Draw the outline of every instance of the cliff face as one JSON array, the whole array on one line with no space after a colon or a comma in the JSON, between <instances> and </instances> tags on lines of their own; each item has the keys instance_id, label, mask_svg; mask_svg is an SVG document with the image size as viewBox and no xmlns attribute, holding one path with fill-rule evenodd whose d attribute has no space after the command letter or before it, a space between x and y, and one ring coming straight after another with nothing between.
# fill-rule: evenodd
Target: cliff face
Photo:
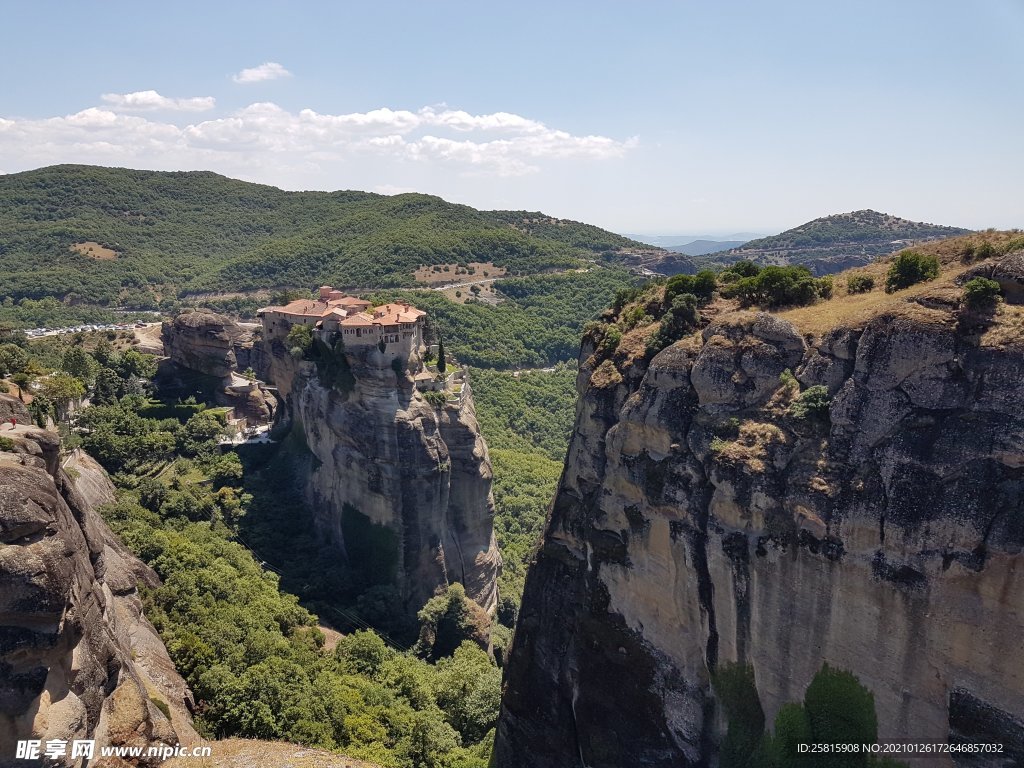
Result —
<instances>
[{"instance_id":1,"label":"cliff face","mask_svg":"<svg viewBox=\"0 0 1024 768\"><path fill-rule=\"evenodd\" d=\"M454 581L464 584L468 596L489 611L497 605L496 579L501 563L493 531L492 473L487 447L479 431L471 393L465 393L461 406L432 406L415 390L411 378L382 363L375 348L360 355L349 355L351 389L346 392L323 383L313 363L295 361L280 342L259 345L262 371L277 387L288 408L282 416L302 438L314 457L305 489L320 528L345 557L354 554L347 549L364 546L363 542L345 540L366 519L394 534L390 543L379 544L381 556L395 560L394 577L409 611L414 613L439 589Z\"/></svg>"},{"instance_id":2,"label":"cliff face","mask_svg":"<svg viewBox=\"0 0 1024 768\"><path fill-rule=\"evenodd\" d=\"M180 313L172 320L163 322L161 333L165 354L175 363L185 368L219 378L227 377L238 368L236 348L240 347L247 339L238 325L230 318L204 310Z\"/></svg>"},{"instance_id":3,"label":"cliff face","mask_svg":"<svg viewBox=\"0 0 1024 768\"><path fill-rule=\"evenodd\" d=\"M735 314L658 353L648 364L629 354L629 335L607 361L585 340L578 383L580 398L570 452L540 551L530 572L507 671L496 749L497 766L537 768L712 765L723 723L708 681L711 670L728 660L752 664L769 725L784 702L798 701L823 662L852 671L874 694L881 738L941 741L956 737L1005 743L1005 765L1024 764L1024 413L1024 338L1017 332L984 333L940 302L937 309L914 304L806 340L787 322L767 314ZM798 418L790 408L799 388L785 370L793 370L803 387L827 386L829 419Z\"/></svg>"},{"instance_id":4,"label":"cliff face","mask_svg":"<svg viewBox=\"0 0 1024 768\"><path fill-rule=\"evenodd\" d=\"M83 453L73 454L62 468L59 463L59 443L56 434L28 426L29 418L19 403L1 395L5 407L20 415L18 428L0 433L13 442L0 448L0 728L0 756L13 756L17 739L95 739L101 744L140 746L197 742L186 708L191 696L150 623L142 616L137 584L158 584L156 575L124 549L94 509L113 500L113 488L102 469ZM154 703L157 699L168 704L170 719Z\"/></svg>"},{"instance_id":5,"label":"cliff face","mask_svg":"<svg viewBox=\"0 0 1024 768\"><path fill-rule=\"evenodd\" d=\"M182 312L172 320L164 322L161 328L163 350L168 359L162 363L157 378L165 390L187 391L195 386L194 377L182 376L183 371L202 374L212 386L212 395L218 404L234 407L237 417L243 417L252 423L264 423L273 418L278 403L273 395L257 386L237 386L246 383L238 373L251 365L254 340L251 328L237 323L228 317L205 310Z\"/></svg>"}]
</instances>

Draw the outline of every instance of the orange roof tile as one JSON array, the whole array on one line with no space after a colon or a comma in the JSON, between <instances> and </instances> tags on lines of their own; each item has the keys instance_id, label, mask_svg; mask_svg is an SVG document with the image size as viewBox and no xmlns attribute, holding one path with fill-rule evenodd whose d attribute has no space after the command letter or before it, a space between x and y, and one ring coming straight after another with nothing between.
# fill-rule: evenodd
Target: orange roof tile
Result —
<instances>
[{"instance_id":1,"label":"orange roof tile","mask_svg":"<svg viewBox=\"0 0 1024 768\"><path fill-rule=\"evenodd\" d=\"M271 310L290 315L321 317L328 309L328 305L324 302L306 299L297 299L282 307L270 307Z\"/></svg>"},{"instance_id":2,"label":"orange roof tile","mask_svg":"<svg viewBox=\"0 0 1024 768\"><path fill-rule=\"evenodd\" d=\"M353 327L357 326L364 327L372 326L374 319L366 313L357 313L344 318L340 324L347 327Z\"/></svg>"}]
</instances>

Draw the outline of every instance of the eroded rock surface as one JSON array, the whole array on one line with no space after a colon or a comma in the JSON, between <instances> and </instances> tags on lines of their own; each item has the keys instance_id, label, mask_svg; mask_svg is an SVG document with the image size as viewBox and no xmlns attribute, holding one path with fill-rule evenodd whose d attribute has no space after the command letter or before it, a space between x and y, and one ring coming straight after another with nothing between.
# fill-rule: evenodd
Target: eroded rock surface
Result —
<instances>
[{"instance_id":1,"label":"eroded rock surface","mask_svg":"<svg viewBox=\"0 0 1024 768\"><path fill-rule=\"evenodd\" d=\"M61 467L57 434L29 426L0 432L14 444L0 451L0 756L13 756L17 739L96 739L99 744L142 746L196 742L198 738L191 725L187 708L192 699L152 626L142 615L138 584L157 585L157 576L124 548L95 511L97 505L113 501L113 488L102 469L85 454L76 451ZM5 407L16 411L20 405L1 395ZM156 704L165 702L172 716L168 719Z\"/></svg>"},{"instance_id":2,"label":"eroded rock surface","mask_svg":"<svg viewBox=\"0 0 1024 768\"><path fill-rule=\"evenodd\" d=\"M603 359L587 341L582 352L575 432L543 543L529 574L507 672L496 750L499 768L537 768L706 765L714 759L723 724L708 678L716 666L732 660L752 664L769 724L784 703L798 700L823 662L851 671L874 692L881 738L1001 740L1008 752L990 765L1024 765L1024 338L991 346L964 331L950 311L897 311L806 341L785 321L761 313L725 318L645 362L641 359ZM823 385L830 395L828 421L796 418L788 409L800 388Z\"/></svg>"},{"instance_id":3,"label":"eroded rock surface","mask_svg":"<svg viewBox=\"0 0 1024 768\"><path fill-rule=\"evenodd\" d=\"M460 406L433 406L414 388L411 377L376 359L376 348L361 355L348 355L352 374L351 389L345 390L323 383L313 363L295 361L279 342L262 346L262 373L275 384L288 407L281 415L302 438L314 458L305 485L320 530L336 545L342 558L359 542L346 541L345 528L357 515L394 533L395 580L407 609L413 614L438 590L455 581L464 585L468 596L489 612L497 606L497 577L501 564L493 529L492 473L488 450L477 424L472 395L467 389Z\"/></svg>"},{"instance_id":4,"label":"eroded rock surface","mask_svg":"<svg viewBox=\"0 0 1024 768\"><path fill-rule=\"evenodd\" d=\"M165 354L175 363L193 371L220 378L228 376L239 367L235 348L245 341L242 329L228 317L204 310L182 312L172 320L164 322L161 331Z\"/></svg>"}]
</instances>

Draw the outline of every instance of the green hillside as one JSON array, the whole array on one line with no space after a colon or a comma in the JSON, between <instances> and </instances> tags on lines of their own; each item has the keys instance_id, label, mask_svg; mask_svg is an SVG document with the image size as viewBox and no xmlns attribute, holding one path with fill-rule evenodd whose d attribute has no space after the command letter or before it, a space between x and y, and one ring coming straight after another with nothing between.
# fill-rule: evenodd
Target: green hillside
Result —
<instances>
[{"instance_id":1,"label":"green hillside","mask_svg":"<svg viewBox=\"0 0 1024 768\"><path fill-rule=\"evenodd\" d=\"M916 222L871 210L862 210L819 218L776 235L750 241L737 248L709 255L703 259L713 264L728 264L740 259L747 259L763 264L804 264L818 274L827 274L869 262L878 256L885 255L914 243L950 237L967 233L967 229Z\"/></svg>"},{"instance_id":2,"label":"green hillside","mask_svg":"<svg viewBox=\"0 0 1024 768\"><path fill-rule=\"evenodd\" d=\"M327 282L350 289L412 286L414 270L420 265L490 260L518 275L578 265L582 259L603 255L614 260L616 249L637 246L635 242L595 227L528 212L484 212L419 193L385 196L362 192L292 192L231 179L209 172L157 172L87 166L65 165L0 176L0 300L53 297L93 304L149 308L165 297L198 293L312 286Z\"/></svg>"}]
</instances>

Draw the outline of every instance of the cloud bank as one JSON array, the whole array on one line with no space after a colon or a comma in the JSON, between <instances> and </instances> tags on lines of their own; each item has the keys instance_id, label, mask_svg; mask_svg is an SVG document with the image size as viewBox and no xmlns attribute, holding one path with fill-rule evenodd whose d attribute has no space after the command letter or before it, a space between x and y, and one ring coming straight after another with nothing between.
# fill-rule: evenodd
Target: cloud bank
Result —
<instances>
[{"instance_id":1,"label":"cloud bank","mask_svg":"<svg viewBox=\"0 0 1024 768\"><path fill-rule=\"evenodd\" d=\"M211 110L215 107L216 101L214 97L171 98L163 96L153 89L124 94L108 93L101 96L102 101L113 109L121 111L158 111L156 110L194 112Z\"/></svg>"},{"instance_id":2,"label":"cloud bank","mask_svg":"<svg viewBox=\"0 0 1024 768\"><path fill-rule=\"evenodd\" d=\"M63 162L91 163L165 169L208 168L245 177L258 176L279 184L267 174L277 168L288 179L339 175L356 165L389 172L388 182L407 184L396 171L407 170L506 177L536 173L565 160L597 162L623 157L636 143L636 138L623 141L600 135L577 135L513 113L474 114L445 107L425 107L416 111L381 108L364 112L325 114L308 109L292 112L270 102L255 103L226 115L182 125L171 119L129 112L198 111L214 108L213 97L170 99L150 90L127 94L104 94L105 107L92 107L70 115L40 119L0 119L0 168L28 168Z\"/></svg>"},{"instance_id":3,"label":"cloud bank","mask_svg":"<svg viewBox=\"0 0 1024 768\"><path fill-rule=\"evenodd\" d=\"M244 69L232 76L233 81L240 84L247 84L280 79L286 78L291 76L291 72L279 63L273 62L266 62L256 67Z\"/></svg>"}]
</instances>

